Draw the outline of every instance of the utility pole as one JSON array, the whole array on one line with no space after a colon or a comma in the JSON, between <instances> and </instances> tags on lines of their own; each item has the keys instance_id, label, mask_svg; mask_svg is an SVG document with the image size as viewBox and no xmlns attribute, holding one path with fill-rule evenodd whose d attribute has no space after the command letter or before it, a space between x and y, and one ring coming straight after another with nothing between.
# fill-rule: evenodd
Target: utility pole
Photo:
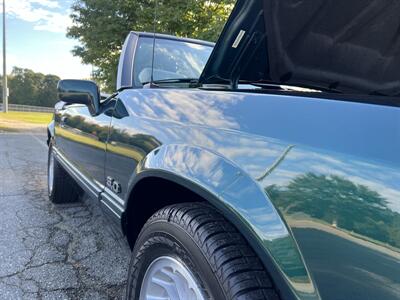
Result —
<instances>
[{"instance_id":1,"label":"utility pole","mask_svg":"<svg viewBox=\"0 0 400 300\"><path fill-rule=\"evenodd\" d=\"M3 112L8 112L8 96L7 79L6 60L6 15L5 4L5 0L3 0Z\"/></svg>"}]
</instances>

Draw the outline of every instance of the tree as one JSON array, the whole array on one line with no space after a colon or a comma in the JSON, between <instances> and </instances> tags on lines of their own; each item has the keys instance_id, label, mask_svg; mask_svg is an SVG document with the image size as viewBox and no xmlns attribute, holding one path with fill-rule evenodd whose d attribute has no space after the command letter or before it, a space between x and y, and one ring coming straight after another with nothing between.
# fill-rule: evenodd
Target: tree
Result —
<instances>
[{"instance_id":1,"label":"tree","mask_svg":"<svg viewBox=\"0 0 400 300\"><path fill-rule=\"evenodd\" d=\"M9 94L10 103L15 104L20 104L52 107L57 101L57 84L60 79L57 75L45 75L41 73L37 73L32 70L14 67L12 72L8 77L10 96Z\"/></svg>"},{"instance_id":2,"label":"tree","mask_svg":"<svg viewBox=\"0 0 400 300\"><path fill-rule=\"evenodd\" d=\"M124 39L130 31L144 31L153 32L155 27L157 32L170 34L182 37L187 37L215 41L222 30L224 24L236 0L158 0L156 13L155 9L155 0L78 0L72 7L73 26L68 29L68 36L79 40L81 44L73 49L73 54L80 57L84 63L93 65L97 67L94 76L100 83L104 85L107 91L113 91L115 87L118 59ZM157 18L156 27L154 23L155 14Z\"/></svg>"},{"instance_id":3,"label":"tree","mask_svg":"<svg viewBox=\"0 0 400 300\"><path fill-rule=\"evenodd\" d=\"M60 79L58 76L49 74L50 75L45 75L42 81L41 87L38 92L37 105L46 107L50 107L54 106L55 102L57 102L58 97L57 94L57 86L58 82Z\"/></svg>"},{"instance_id":4,"label":"tree","mask_svg":"<svg viewBox=\"0 0 400 300\"><path fill-rule=\"evenodd\" d=\"M9 87L10 91L10 103L20 104L35 105L38 100L38 92L40 88L41 83L44 77L44 75L40 73L36 73L31 70L14 67L10 77Z\"/></svg>"}]
</instances>

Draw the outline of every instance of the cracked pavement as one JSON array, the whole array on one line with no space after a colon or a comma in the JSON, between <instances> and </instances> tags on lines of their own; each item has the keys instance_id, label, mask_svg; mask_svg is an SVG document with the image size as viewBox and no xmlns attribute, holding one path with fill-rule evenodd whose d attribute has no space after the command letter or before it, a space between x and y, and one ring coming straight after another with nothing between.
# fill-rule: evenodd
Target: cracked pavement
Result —
<instances>
[{"instance_id":1,"label":"cracked pavement","mask_svg":"<svg viewBox=\"0 0 400 300\"><path fill-rule=\"evenodd\" d=\"M0 299L120 299L124 291L130 254L130 250L124 240L118 237L96 203L84 196L81 202L65 205L54 205L47 198L47 156L46 135L39 133L14 133L0 132L0 295Z\"/></svg>"}]
</instances>

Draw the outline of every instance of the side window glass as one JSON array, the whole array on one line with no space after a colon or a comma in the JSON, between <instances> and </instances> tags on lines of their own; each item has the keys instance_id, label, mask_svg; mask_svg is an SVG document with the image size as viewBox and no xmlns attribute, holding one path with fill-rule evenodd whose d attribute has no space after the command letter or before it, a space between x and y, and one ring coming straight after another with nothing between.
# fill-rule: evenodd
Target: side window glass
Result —
<instances>
[{"instance_id":1,"label":"side window glass","mask_svg":"<svg viewBox=\"0 0 400 300\"><path fill-rule=\"evenodd\" d=\"M184 41L171 39L157 38L155 44L153 78L155 80L180 79L184 78L195 79L199 78L212 51L212 47ZM135 86L140 86L151 81L153 52L153 44L154 42L152 38L141 38L136 53L134 65L134 80Z\"/></svg>"},{"instance_id":2,"label":"side window glass","mask_svg":"<svg viewBox=\"0 0 400 300\"><path fill-rule=\"evenodd\" d=\"M149 82L151 78L152 57L153 41L151 38L140 38L138 47L136 51L134 62L134 85L138 87L142 86L144 82Z\"/></svg>"}]
</instances>

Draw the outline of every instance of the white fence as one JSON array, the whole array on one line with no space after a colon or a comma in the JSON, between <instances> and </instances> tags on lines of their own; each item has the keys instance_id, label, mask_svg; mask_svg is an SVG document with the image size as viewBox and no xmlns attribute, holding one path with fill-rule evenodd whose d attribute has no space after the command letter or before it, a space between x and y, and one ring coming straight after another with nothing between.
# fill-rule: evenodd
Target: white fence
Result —
<instances>
[{"instance_id":1,"label":"white fence","mask_svg":"<svg viewBox=\"0 0 400 300\"><path fill-rule=\"evenodd\" d=\"M43 107L26 105L10 104L8 105L9 111L34 112L41 112L52 113L54 112L54 108L48 107ZM2 111L2 103L0 103L0 111Z\"/></svg>"}]
</instances>

